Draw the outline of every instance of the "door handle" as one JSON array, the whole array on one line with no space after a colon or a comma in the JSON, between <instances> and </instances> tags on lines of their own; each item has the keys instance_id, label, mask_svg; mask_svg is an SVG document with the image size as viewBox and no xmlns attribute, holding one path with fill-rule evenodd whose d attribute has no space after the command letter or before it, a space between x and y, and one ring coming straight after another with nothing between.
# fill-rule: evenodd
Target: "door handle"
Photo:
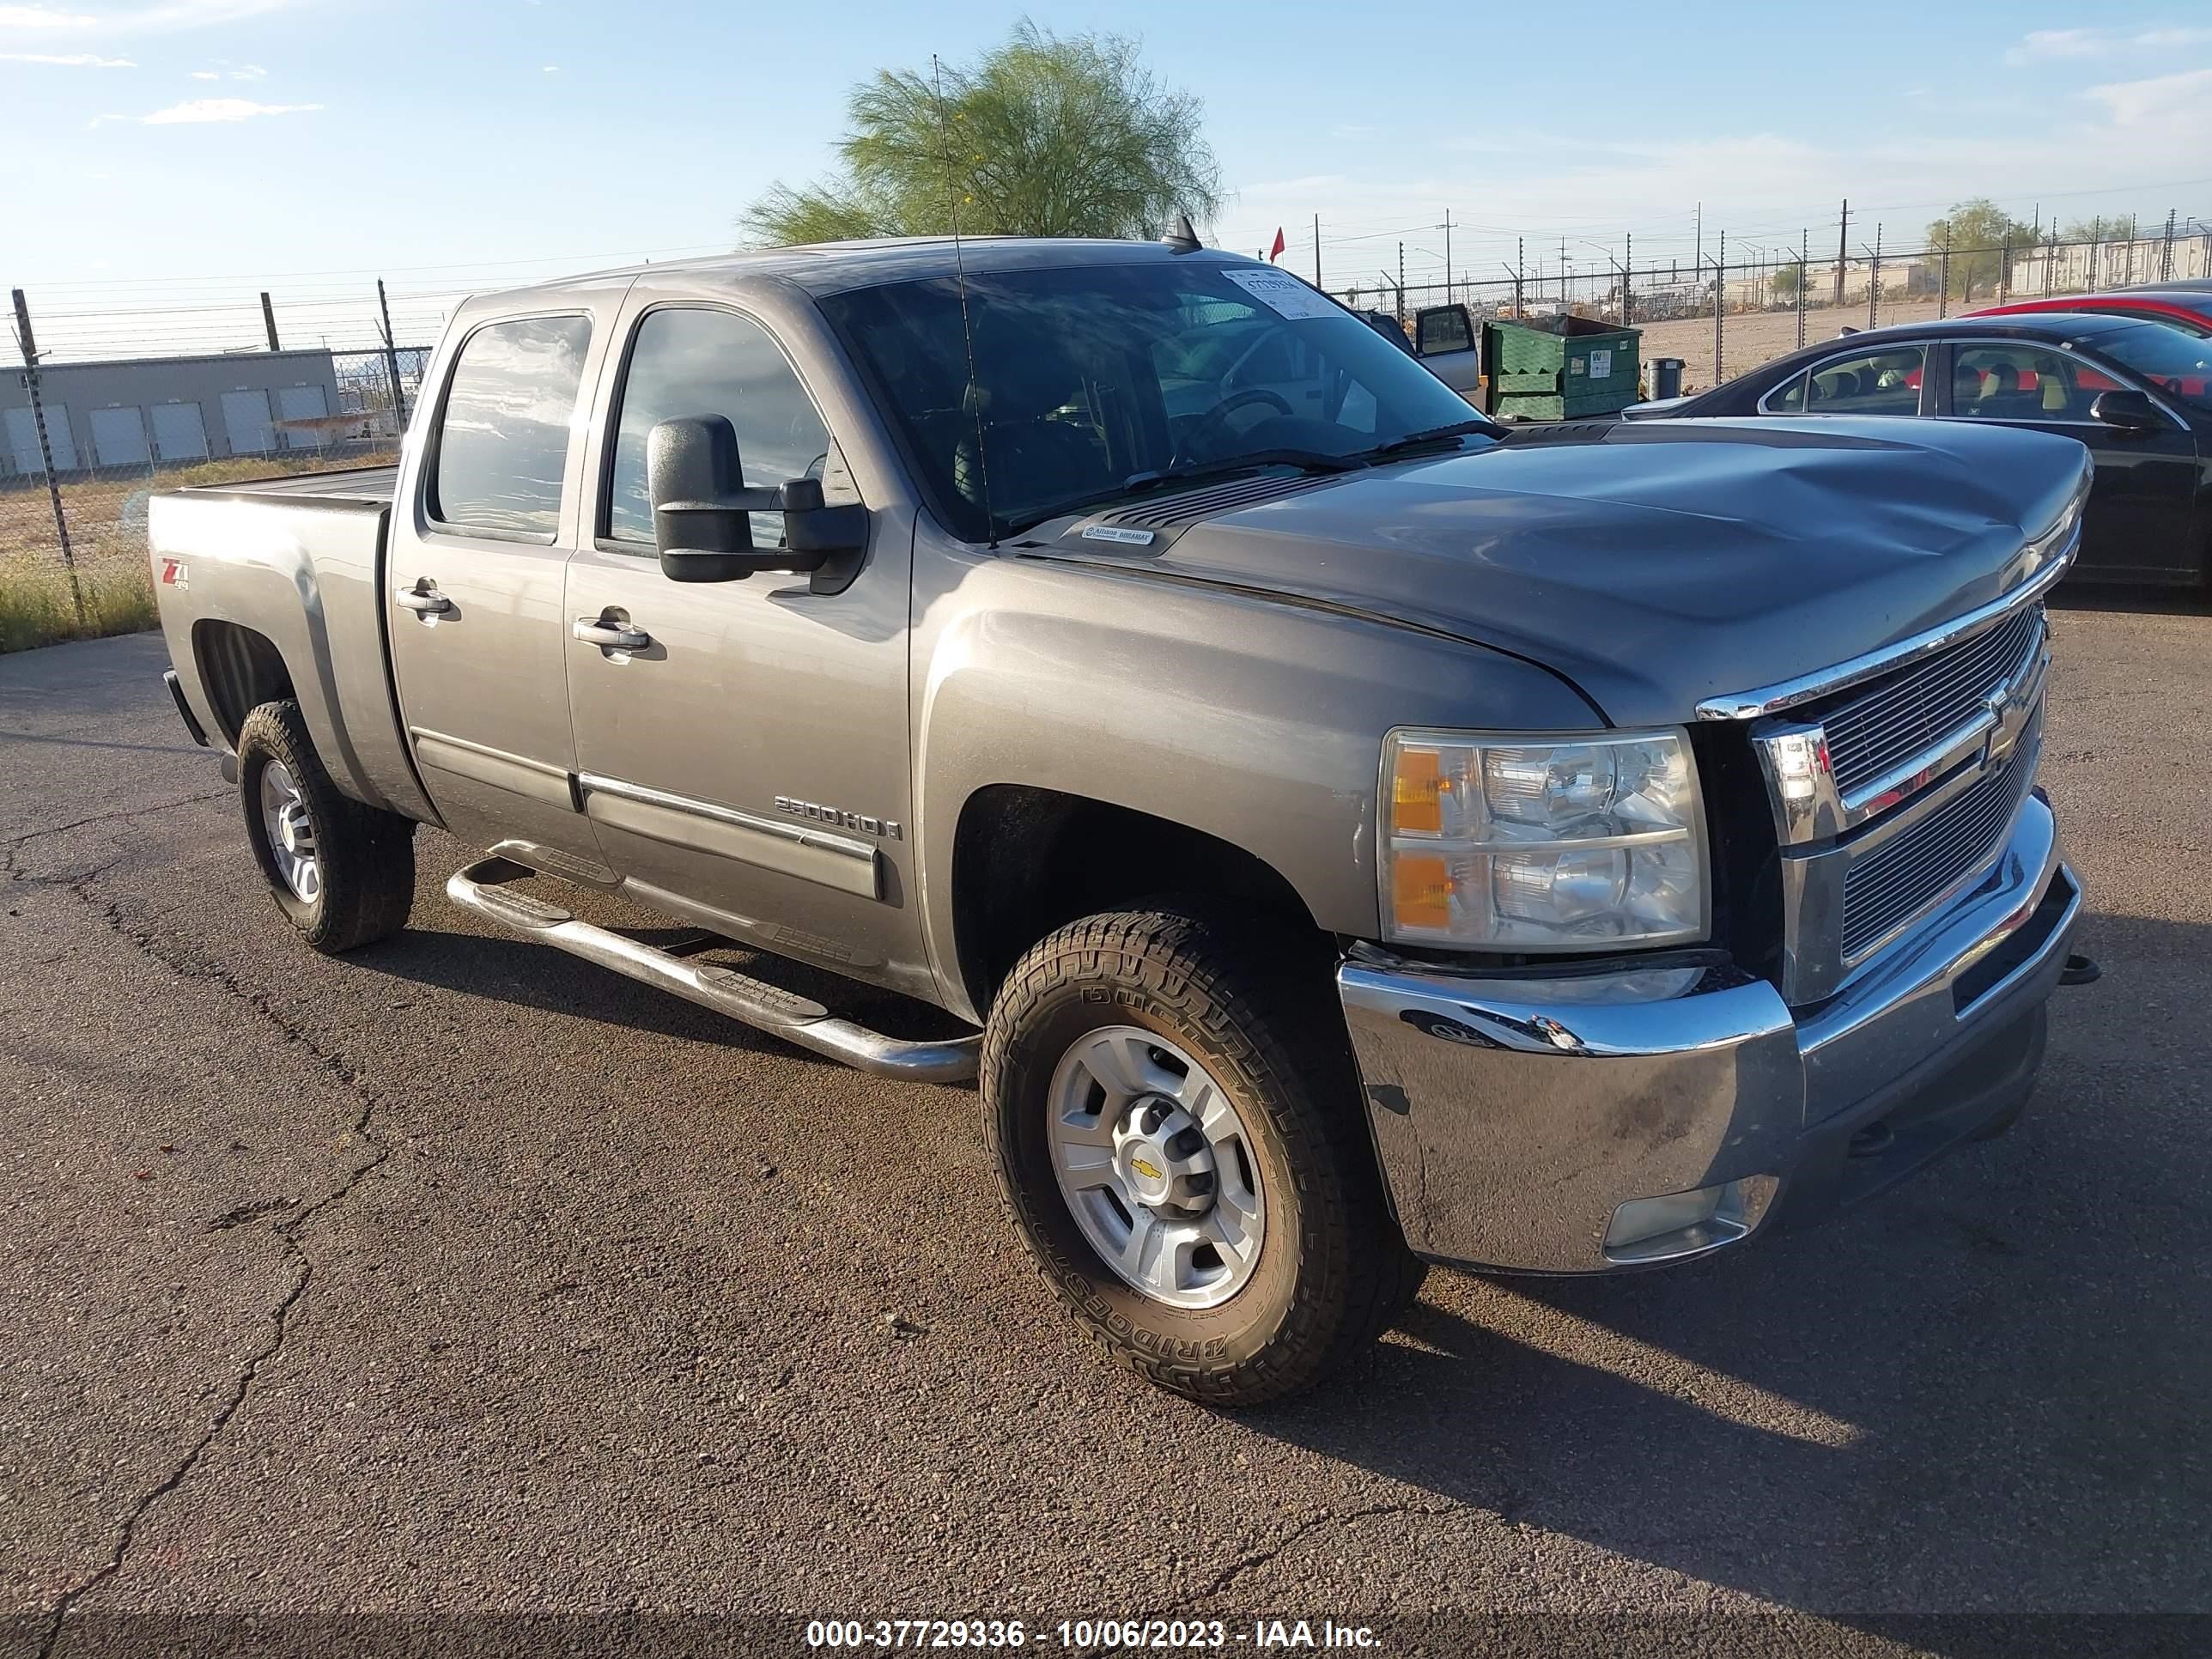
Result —
<instances>
[{"instance_id":1,"label":"door handle","mask_svg":"<svg viewBox=\"0 0 2212 1659\"><path fill-rule=\"evenodd\" d=\"M403 588L394 594L395 603L400 607L422 615L442 615L451 612L453 608L452 602L437 589L434 584L424 583L419 588Z\"/></svg>"},{"instance_id":2,"label":"door handle","mask_svg":"<svg viewBox=\"0 0 2212 1659\"><path fill-rule=\"evenodd\" d=\"M652 644L651 635L644 631L609 624L594 616L576 618L572 628L573 635L576 640L604 648L634 652L646 648Z\"/></svg>"}]
</instances>

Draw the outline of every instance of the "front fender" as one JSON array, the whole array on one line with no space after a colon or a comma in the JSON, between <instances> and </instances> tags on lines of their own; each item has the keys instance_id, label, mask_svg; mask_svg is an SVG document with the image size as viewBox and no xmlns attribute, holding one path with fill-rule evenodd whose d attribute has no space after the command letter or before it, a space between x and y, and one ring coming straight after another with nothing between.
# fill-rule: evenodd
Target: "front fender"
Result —
<instances>
[{"instance_id":1,"label":"front fender","mask_svg":"<svg viewBox=\"0 0 2212 1659\"><path fill-rule=\"evenodd\" d=\"M1109 803L1195 829L1249 852L1285 879L1324 931L1371 939L1378 930L1375 831L1382 738L1401 724L1580 731L1603 726L1597 711L1562 679L1517 659L1424 632L1238 591L1017 556L983 556L951 544L917 557L915 733L922 918L933 969L949 1006L973 1017L961 978L951 874L961 809L975 791L994 784L1027 785Z\"/></svg>"}]
</instances>

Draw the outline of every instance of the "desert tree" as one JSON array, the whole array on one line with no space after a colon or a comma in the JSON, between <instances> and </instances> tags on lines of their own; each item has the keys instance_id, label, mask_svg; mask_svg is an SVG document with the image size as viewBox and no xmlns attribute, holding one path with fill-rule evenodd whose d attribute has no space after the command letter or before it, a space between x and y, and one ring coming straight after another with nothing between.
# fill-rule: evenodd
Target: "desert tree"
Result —
<instances>
[{"instance_id":1,"label":"desert tree","mask_svg":"<svg viewBox=\"0 0 2212 1659\"><path fill-rule=\"evenodd\" d=\"M1988 198L1978 198L1955 204L1946 216L1927 225L1925 248L1933 256L1948 248L1949 289L1960 300L1971 299L1977 288L1993 289L1999 279L2008 244L2016 253L2029 251L2041 240L2037 227L2015 220Z\"/></svg>"},{"instance_id":2,"label":"desert tree","mask_svg":"<svg viewBox=\"0 0 2212 1659\"><path fill-rule=\"evenodd\" d=\"M1059 37L1024 20L1006 41L967 65L880 71L850 92L840 173L799 188L778 181L743 216L749 238L769 246L872 236L945 234L957 226L963 233L1051 236L1149 237L1159 234L1180 210L1203 224L1223 204L1218 164L1201 135L1202 103L1192 94L1164 86L1142 64L1135 40L1115 34Z\"/></svg>"}]
</instances>

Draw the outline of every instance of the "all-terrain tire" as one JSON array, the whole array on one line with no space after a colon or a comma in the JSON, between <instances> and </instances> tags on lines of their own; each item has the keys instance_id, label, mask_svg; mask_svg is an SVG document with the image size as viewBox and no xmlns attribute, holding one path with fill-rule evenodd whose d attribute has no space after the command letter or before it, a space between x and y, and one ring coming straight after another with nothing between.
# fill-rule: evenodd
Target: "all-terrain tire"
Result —
<instances>
[{"instance_id":1,"label":"all-terrain tire","mask_svg":"<svg viewBox=\"0 0 2212 1659\"><path fill-rule=\"evenodd\" d=\"M249 840L279 908L316 950L339 954L387 937L405 926L415 892L414 822L356 801L338 792L319 759L296 702L280 701L260 704L248 714L240 730L237 750L238 782ZM310 902L294 891L279 868L261 805L263 774L272 762L281 763L300 790L313 829L320 888Z\"/></svg>"},{"instance_id":2,"label":"all-terrain tire","mask_svg":"<svg viewBox=\"0 0 2212 1659\"><path fill-rule=\"evenodd\" d=\"M1297 939L1220 921L1170 902L1147 909L1094 915L1064 927L1030 950L1008 976L990 1012L981 1057L984 1131L1012 1218L1049 1285L1112 1358L1168 1390L1228 1407L1260 1405L1303 1389L1364 1349L1414 1298L1426 1268L1408 1252L1387 1206L1362 1110L1357 1076L1322 954ZM1205 1310L1179 1309L1139 1291L1109 1267L1078 1225L1055 1177L1048 1140L1051 1083L1060 1060L1085 1034L1116 1024L1155 1030L1200 1061L1231 1098L1255 1157L1267 1218L1259 1258L1247 1282L1224 1303Z\"/></svg>"}]
</instances>

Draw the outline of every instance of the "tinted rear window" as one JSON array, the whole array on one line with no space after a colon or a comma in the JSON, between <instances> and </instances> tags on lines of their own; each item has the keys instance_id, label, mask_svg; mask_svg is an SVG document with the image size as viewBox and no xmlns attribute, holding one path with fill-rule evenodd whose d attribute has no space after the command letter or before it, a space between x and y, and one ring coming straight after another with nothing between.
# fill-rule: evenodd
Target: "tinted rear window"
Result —
<instances>
[{"instance_id":1,"label":"tinted rear window","mask_svg":"<svg viewBox=\"0 0 2212 1659\"><path fill-rule=\"evenodd\" d=\"M447 526L550 540L556 532L569 436L590 331L590 320L579 315L530 319L486 325L471 336L462 349L444 405L428 503L432 517Z\"/></svg>"}]
</instances>

